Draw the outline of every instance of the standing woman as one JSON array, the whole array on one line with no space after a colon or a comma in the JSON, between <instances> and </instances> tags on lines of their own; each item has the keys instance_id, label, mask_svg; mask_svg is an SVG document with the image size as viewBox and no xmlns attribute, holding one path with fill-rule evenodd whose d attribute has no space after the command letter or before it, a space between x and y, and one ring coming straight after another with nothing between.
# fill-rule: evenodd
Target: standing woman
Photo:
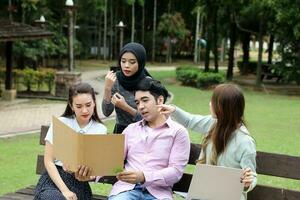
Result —
<instances>
[{"instance_id":1,"label":"standing woman","mask_svg":"<svg viewBox=\"0 0 300 200\"><path fill-rule=\"evenodd\" d=\"M128 125L141 119L141 117L138 113L134 97L134 92L137 88L138 83L145 77L151 75L145 70L146 54L146 50L141 44L132 42L125 45L121 50L119 55L118 64L121 69L117 72L109 71L105 78L104 95L102 103L102 112L106 117L110 116L115 108L116 116L116 122L113 133L121 133Z\"/></svg>"},{"instance_id":2,"label":"standing woman","mask_svg":"<svg viewBox=\"0 0 300 200\"><path fill-rule=\"evenodd\" d=\"M90 168L84 166L80 166L75 174L68 173L62 169L63 163L60 161L54 158L53 151L53 129L51 124L45 139L46 143L45 145L44 162L46 170L42 175L36 187L34 200L77 200L90 200L92 196L91 189L87 181L91 178L88 176ZM65 111L59 119L80 134L90 134L88 133L106 134L107 128L102 123L98 115L94 90L88 83L80 83L70 87L68 101Z\"/></svg>"},{"instance_id":3,"label":"standing woman","mask_svg":"<svg viewBox=\"0 0 300 200\"><path fill-rule=\"evenodd\" d=\"M247 200L247 192L251 191L255 186L257 182L256 173L256 147L254 139L250 135L244 123L243 117L244 115L245 102L243 94L238 86L231 84L221 84L215 88L211 98L210 107L211 115L205 116L190 114L177 107L170 105L164 105L158 106L162 114L171 114L171 117L183 125L197 132L204 134L204 138L200 155L199 162L205 164L215 165L235 168L239 168L244 170L241 180L244 184L244 191L241 200Z\"/></svg>"}]
</instances>

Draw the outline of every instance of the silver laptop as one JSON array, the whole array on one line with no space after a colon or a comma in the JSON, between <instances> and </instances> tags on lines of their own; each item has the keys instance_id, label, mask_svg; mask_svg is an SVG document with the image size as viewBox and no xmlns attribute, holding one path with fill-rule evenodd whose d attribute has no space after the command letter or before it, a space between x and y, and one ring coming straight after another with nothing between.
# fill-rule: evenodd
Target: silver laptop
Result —
<instances>
[{"instance_id":1,"label":"silver laptop","mask_svg":"<svg viewBox=\"0 0 300 200\"><path fill-rule=\"evenodd\" d=\"M241 176L242 178L243 171L242 169L238 169L209 165L201 164L197 164L194 171L192 180L189 189L187 196L187 200L241 200L242 193L244 186L240 181Z\"/></svg>"}]
</instances>

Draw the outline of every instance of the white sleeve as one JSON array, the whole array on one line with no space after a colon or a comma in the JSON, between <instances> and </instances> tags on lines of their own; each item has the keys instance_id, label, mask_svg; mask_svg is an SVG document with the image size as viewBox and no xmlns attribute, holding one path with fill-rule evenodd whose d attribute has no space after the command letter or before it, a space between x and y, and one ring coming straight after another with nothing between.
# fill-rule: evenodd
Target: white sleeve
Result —
<instances>
[{"instance_id":1,"label":"white sleeve","mask_svg":"<svg viewBox=\"0 0 300 200\"><path fill-rule=\"evenodd\" d=\"M53 144L53 127L52 122L51 124L46 135L45 140L46 141L47 141L52 144Z\"/></svg>"}]
</instances>

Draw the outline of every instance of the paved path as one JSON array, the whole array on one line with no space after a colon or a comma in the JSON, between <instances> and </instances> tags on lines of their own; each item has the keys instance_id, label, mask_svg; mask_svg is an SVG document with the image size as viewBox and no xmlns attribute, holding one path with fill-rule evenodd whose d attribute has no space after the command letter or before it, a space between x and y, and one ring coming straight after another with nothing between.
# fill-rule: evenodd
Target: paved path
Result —
<instances>
[{"instance_id":1,"label":"paved path","mask_svg":"<svg viewBox=\"0 0 300 200\"><path fill-rule=\"evenodd\" d=\"M66 103L63 101L29 100L27 99L18 99L13 102L0 101L0 137L5 137L12 136L18 134L23 134L33 132L35 132L40 129L40 126L49 124L52 116L60 116L65 109ZM100 76L104 76L107 72L98 70L96 71L88 71L82 73L82 80L91 84L94 88L96 92L98 92L97 96L98 104L98 109L100 117L104 117L102 114L101 109L99 109L99 105L101 102L103 95L103 79L99 79Z\"/></svg>"},{"instance_id":2,"label":"paved path","mask_svg":"<svg viewBox=\"0 0 300 200\"><path fill-rule=\"evenodd\" d=\"M12 102L0 101L0 137L6 137L38 131L41 125L45 125L49 124L52 116L60 116L64 110L66 103L62 101L36 100L22 99L18 99ZM90 71L82 72L82 80L91 84L94 88L97 93L97 102L98 112L101 118L104 117L101 110L101 103L103 95L104 80L98 77L104 76L108 71L102 70L98 70L96 71ZM150 67L148 71L165 70L174 70L176 67Z\"/></svg>"}]
</instances>

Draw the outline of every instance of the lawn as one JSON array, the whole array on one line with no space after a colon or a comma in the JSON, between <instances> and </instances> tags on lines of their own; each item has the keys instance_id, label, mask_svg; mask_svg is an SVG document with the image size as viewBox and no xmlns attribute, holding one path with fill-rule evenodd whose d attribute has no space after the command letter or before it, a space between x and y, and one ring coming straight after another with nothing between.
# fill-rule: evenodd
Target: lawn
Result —
<instances>
[{"instance_id":1,"label":"lawn","mask_svg":"<svg viewBox=\"0 0 300 200\"><path fill-rule=\"evenodd\" d=\"M245 116L248 127L257 144L257 150L291 155L300 156L300 136L299 132L300 128L300 97L276 95L267 94L250 90L244 90L246 101L246 109ZM0 195L5 193L12 192L20 188L31 185L36 184L38 178L35 174L36 155L43 152L43 148L38 143L38 134L28 135L5 139L0 139ZM156 78L162 80L166 85L167 89L171 91L174 95L173 103L192 113L209 114L209 101L212 91L210 90L201 90L193 88L180 86L179 84L171 84L172 80L170 77L174 77L175 71L163 72L153 72L150 73ZM300 181L290 180L259 176L259 183L278 186L282 186L285 188L300 190ZM110 190L110 186L105 186L92 184L93 191L97 193L103 193L107 194ZM200 135L196 133L190 132L191 141L200 143L201 139ZM113 126L113 121L104 122L111 131ZM192 171L192 167L188 167L187 171Z\"/></svg>"}]
</instances>

